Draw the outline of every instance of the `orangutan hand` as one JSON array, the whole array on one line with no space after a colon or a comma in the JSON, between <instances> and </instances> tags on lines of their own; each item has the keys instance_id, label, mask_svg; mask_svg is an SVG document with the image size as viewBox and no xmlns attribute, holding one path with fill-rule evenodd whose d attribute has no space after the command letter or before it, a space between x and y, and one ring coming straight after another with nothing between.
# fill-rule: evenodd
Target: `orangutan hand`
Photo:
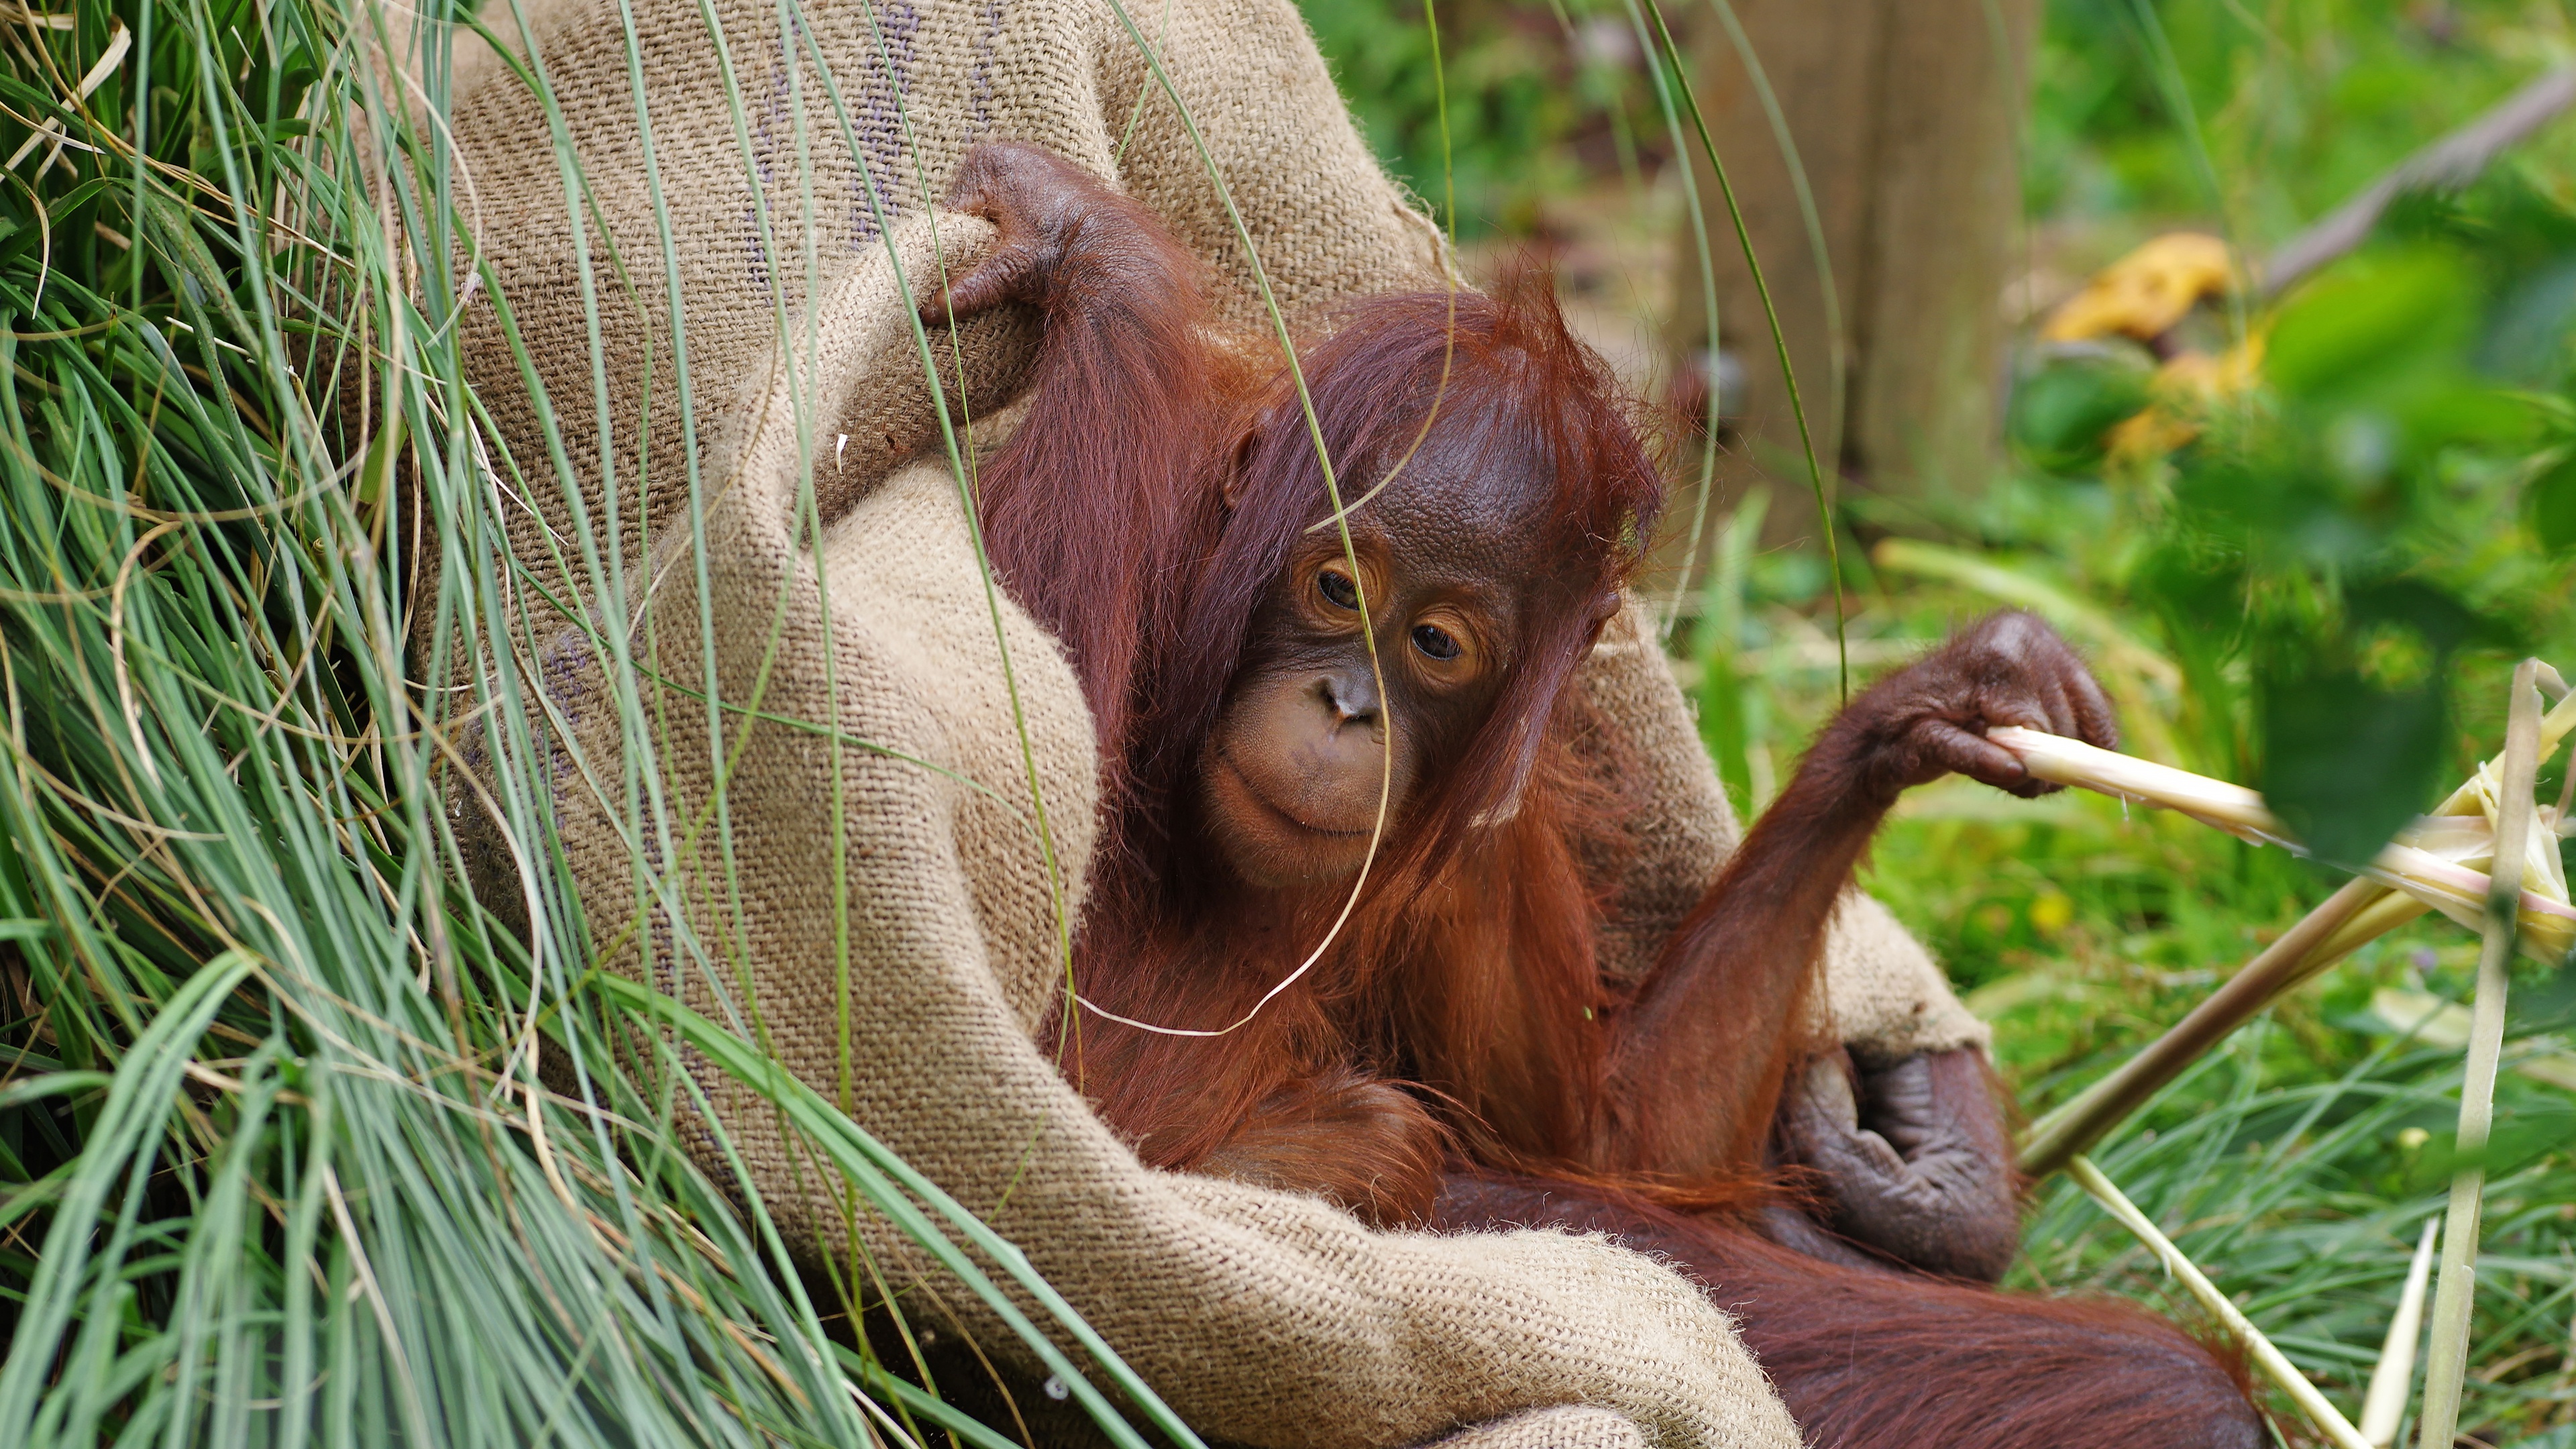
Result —
<instances>
[{"instance_id":1,"label":"orangutan hand","mask_svg":"<svg viewBox=\"0 0 2576 1449\"><path fill-rule=\"evenodd\" d=\"M1857 695L1819 738L1806 769L1827 768L1882 805L1904 789L1955 772L2026 798L2061 788L2031 776L2016 755L1986 738L1988 728L2011 724L2072 738L2106 749L2116 747L2118 735L2109 700L2075 653L2049 625L2026 611L2001 611L1972 624L1930 654Z\"/></svg>"},{"instance_id":2,"label":"orangutan hand","mask_svg":"<svg viewBox=\"0 0 2576 1449\"><path fill-rule=\"evenodd\" d=\"M1033 144L995 141L973 147L962 158L947 195L947 206L991 220L1000 233L990 256L921 305L924 322L961 321L1009 301L1047 308L1081 300L1081 289L1104 278L1149 275L1168 268L1161 228L1135 203L1077 165ZM1092 224L1105 216L1113 224Z\"/></svg>"},{"instance_id":3,"label":"orangutan hand","mask_svg":"<svg viewBox=\"0 0 2576 1449\"><path fill-rule=\"evenodd\" d=\"M1823 1176L1829 1197L1819 1212L1835 1231L1928 1272L1985 1282L2000 1280L2019 1244L2018 1204L2011 1151L1980 1050L1972 1048L1908 1056L1882 1069L1856 1071L1841 1052L1816 1058L1793 1083L1780 1112L1790 1156Z\"/></svg>"}]
</instances>

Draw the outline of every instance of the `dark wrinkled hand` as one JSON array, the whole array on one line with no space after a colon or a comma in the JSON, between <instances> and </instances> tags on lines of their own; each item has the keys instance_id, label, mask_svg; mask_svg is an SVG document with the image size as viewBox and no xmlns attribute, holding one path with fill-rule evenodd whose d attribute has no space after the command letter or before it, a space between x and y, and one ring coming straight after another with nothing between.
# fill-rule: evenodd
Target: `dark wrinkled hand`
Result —
<instances>
[{"instance_id":1,"label":"dark wrinkled hand","mask_svg":"<svg viewBox=\"0 0 2576 1449\"><path fill-rule=\"evenodd\" d=\"M1829 1198L1822 1212L1836 1232L1932 1273L1990 1282L2000 1279L2018 1245L2019 1219L2009 1144L1977 1049L1909 1056L1881 1070L1860 1072L1857 1093L1851 1066L1841 1053L1818 1058L1792 1083L1780 1113L1789 1154L1824 1177Z\"/></svg>"},{"instance_id":2,"label":"dark wrinkled hand","mask_svg":"<svg viewBox=\"0 0 2576 1449\"><path fill-rule=\"evenodd\" d=\"M1087 218L1105 207L1121 207L1124 200L1085 170L1040 147L1022 142L995 142L975 146L964 155L948 191L947 206L991 220L1000 234L986 259L921 305L923 320L935 324L961 320L1011 301L1047 306L1069 250Z\"/></svg>"},{"instance_id":3,"label":"dark wrinkled hand","mask_svg":"<svg viewBox=\"0 0 2576 1449\"><path fill-rule=\"evenodd\" d=\"M1871 787L1889 794L1956 772L2025 798L2061 788L2031 776L2016 756L1984 735L1994 726L2019 725L2113 749L2118 737L2109 701L2076 654L2054 630L2032 614L2006 610L1973 624L1929 656L1882 681L1855 699L1833 726L1840 747L1857 755L1862 777Z\"/></svg>"}]
</instances>

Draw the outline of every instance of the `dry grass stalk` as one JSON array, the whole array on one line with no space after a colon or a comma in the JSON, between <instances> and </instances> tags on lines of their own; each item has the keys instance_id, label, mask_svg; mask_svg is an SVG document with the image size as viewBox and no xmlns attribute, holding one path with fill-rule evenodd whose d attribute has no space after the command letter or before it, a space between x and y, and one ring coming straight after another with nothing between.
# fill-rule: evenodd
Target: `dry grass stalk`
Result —
<instances>
[{"instance_id":1,"label":"dry grass stalk","mask_svg":"<svg viewBox=\"0 0 2576 1449\"><path fill-rule=\"evenodd\" d=\"M2454 1440L2467 1357L2484 1176L2481 1159L2491 1128L2495 1082L2501 1053L2510 958L2526 932L2516 929L2527 871L2534 778L2542 751L2536 660L2524 660L2514 675L2505 753L2490 788L2483 791L2494 827L2491 849L2497 863L2489 895L2457 1134L2458 1151L2468 1164L2453 1177L2432 1318L2418 1443L2425 1449L2448 1449ZM2483 768L2475 784L2488 785L2488 771Z\"/></svg>"},{"instance_id":2,"label":"dry grass stalk","mask_svg":"<svg viewBox=\"0 0 2576 1449\"><path fill-rule=\"evenodd\" d=\"M2260 1332L2229 1297L2221 1291L2090 1160L2078 1154L2066 1166L2071 1177L2111 1215L2149 1247L2168 1271L2245 1346L2255 1367L2291 1398L2328 1441L2344 1449L2374 1449L2360 1431Z\"/></svg>"},{"instance_id":3,"label":"dry grass stalk","mask_svg":"<svg viewBox=\"0 0 2576 1449\"><path fill-rule=\"evenodd\" d=\"M2398 835L2400 854L2377 861L2284 933L2167 1033L2081 1095L2044 1116L2025 1136L2021 1168L2036 1178L2061 1170L2217 1042L2289 988L2318 974L2368 942L2431 909L2458 910L2464 890L2482 889L2491 863L2500 778L2499 762L2486 762L2429 814L2419 818ZM2251 841L2299 848L2254 790L2037 731L2004 726L1989 733L2042 778L2181 813ZM2526 952L2557 961L2576 934L2576 919L2554 849L2555 837L2568 831L2555 808L2539 812L2552 831L2528 842L2523 853L2533 870L2522 898L2520 944ZM2538 722L2538 755L2545 760L2576 727L2576 694L2570 694Z\"/></svg>"},{"instance_id":4,"label":"dry grass stalk","mask_svg":"<svg viewBox=\"0 0 2576 1449\"><path fill-rule=\"evenodd\" d=\"M2435 811L2410 823L2359 873L2414 900L2420 908L2383 913L2387 929L2429 906L2472 929L2481 929L2490 882L2498 807L2497 762L2488 762ZM2254 790L2033 730L2007 726L1990 731L1989 737L2016 753L2035 776L2174 811L2250 841L2306 853ZM2535 959L2558 962L2576 942L2576 914L2554 845L2561 827L2553 808L2539 812L2548 831L2536 834L2523 845L2525 889L2520 896L2520 946ZM2563 703L2550 717L2566 717L2554 735L2544 732L2544 756L2576 721L2576 710ZM2370 937L2334 940L2338 957Z\"/></svg>"},{"instance_id":5,"label":"dry grass stalk","mask_svg":"<svg viewBox=\"0 0 2576 1449\"><path fill-rule=\"evenodd\" d=\"M2323 967L2322 951L2362 909L2388 893L2374 882L2357 879L2347 883L2279 937L2171 1029L2076 1098L2047 1114L2028 1131L2019 1153L2020 1169L2034 1179L2060 1171L2212 1046L2260 1010L2279 993Z\"/></svg>"},{"instance_id":6,"label":"dry grass stalk","mask_svg":"<svg viewBox=\"0 0 2576 1449\"><path fill-rule=\"evenodd\" d=\"M2411 1389L2421 1336L2424 1301L2429 1285L2440 1219L2426 1220L2379 1359L2366 1390L2359 1430L2374 1449L2385 1449L2394 1443Z\"/></svg>"}]
</instances>

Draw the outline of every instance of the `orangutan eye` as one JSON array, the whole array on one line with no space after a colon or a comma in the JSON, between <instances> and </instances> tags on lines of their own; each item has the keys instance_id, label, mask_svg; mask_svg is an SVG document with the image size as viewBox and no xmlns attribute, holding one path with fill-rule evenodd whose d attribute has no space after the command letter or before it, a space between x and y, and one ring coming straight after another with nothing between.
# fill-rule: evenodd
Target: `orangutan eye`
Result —
<instances>
[{"instance_id":1,"label":"orangutan eye","mask_svg":"<svg viewBox=\"0 0 2576 1449\"><path fill-rule=\"evenodd\" d=\"M1425 624L1416 627L1412 632L1413 643L1420 652L1433 659L1444 661L1456 658L1461 653L1461 646L1453 636L1433 625Z\"/></svg>"},{"instance_id":2,"label":"orangutan eye","mask_svg":"<svg viewBox=\"0 0 2576 1449\"><path fill-rule=\"evenodd\" d=\"M1344 610L1357 610L1359 606L1358 592L1353 580L1341 573L1328 570L1319 573L1317 583L1318 590L1328 602Z\"/></svg>"}]
</instances>

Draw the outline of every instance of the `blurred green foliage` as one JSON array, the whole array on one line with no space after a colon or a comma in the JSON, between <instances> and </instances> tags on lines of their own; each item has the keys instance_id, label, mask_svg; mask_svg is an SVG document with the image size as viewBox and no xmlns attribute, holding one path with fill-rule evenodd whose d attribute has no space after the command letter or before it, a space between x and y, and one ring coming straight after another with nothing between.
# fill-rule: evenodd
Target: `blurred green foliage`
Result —
<instances>
[{"instance_id":1,"label":"blurred green foliage","mask_svg":"<svg viewBox=\"0 0 2576 1449\"><path fill-rule=\"evenodd\" d=\"M2398 206L2373 242L2297 287L2275 312L2249 319L2263 357L2259 388L2231 395L2164 400L2180 445L2161 455L2107 457L2108 424L2136 408L2148 354L2128 343L2048 358L2024 374L2014 405L2014 438L2026 462L2073 485L2105 489L2127 556L2099 560L2089 584L2151 617L2201 714L2186 733L2197 769L2254 782L2325 859L2363 860L2465 760L2450 719L2456 661L2567 640L2568 541L2561 524L2571 420L2570 306L2576 301L2576 215L2527 170L2511 167L2463 195L2418 198Z\"/></svg>"},{"instance_id":2,"label":"blurred green foliage","mask_svg":"<svg viewBox=\"0 0 2576 1449\"><path fill-rule=\"evenodd\" d=\"M2563 8L2509 0L2059 0L2049 0L2034 72L2034 101L2025 136L2030 214L2043 221L2087 217L2218 220L2249 244L2274 243L2374 180L2391 162L2507 93L2546 61L2566 55L2571 35ZM2186 98L2194 124L2178 126L2175 104ZM2216 178L2225 208L2213 216L2210 179Z\"/></svg>"},{"instance_id":3,"label":"blurred green foliage","mask_svg":"<svg viewBox=\"0 0 2576 1449\"><path fill-rule=\"evenodd\" d=\"M1542 203L1581 188L1587 173L1616 169L1635 179L1673 149L1661 131L1638 59L1645 52L1634 21L1618 0L1446 0L1430 7L1437 19L1440 68L1435 72L1433 30L1420 0L1298 0L1345 99L1382 162L1467 238L1499 231L1525 235L1545 227ZM1439 100L1444 76L1449 105L1445 164Z\"/></svg>"},{"instance_id":4,"label":"blurred green foliage","mask_svg":"<svg viewBox=\"0 0 2576 1449\"><path fill-rule=\"evenodd\" d=\"M2154 366L2139 350L2115 344L2091 344L2062 350L2020 380L2011 396L2007 425L2009 440L2037 466L2057 473L2082 473L2100 468L2106 458L2108 433L2119 423L2137 414L2150 403Z\"/></svg>"}]
</instances>

